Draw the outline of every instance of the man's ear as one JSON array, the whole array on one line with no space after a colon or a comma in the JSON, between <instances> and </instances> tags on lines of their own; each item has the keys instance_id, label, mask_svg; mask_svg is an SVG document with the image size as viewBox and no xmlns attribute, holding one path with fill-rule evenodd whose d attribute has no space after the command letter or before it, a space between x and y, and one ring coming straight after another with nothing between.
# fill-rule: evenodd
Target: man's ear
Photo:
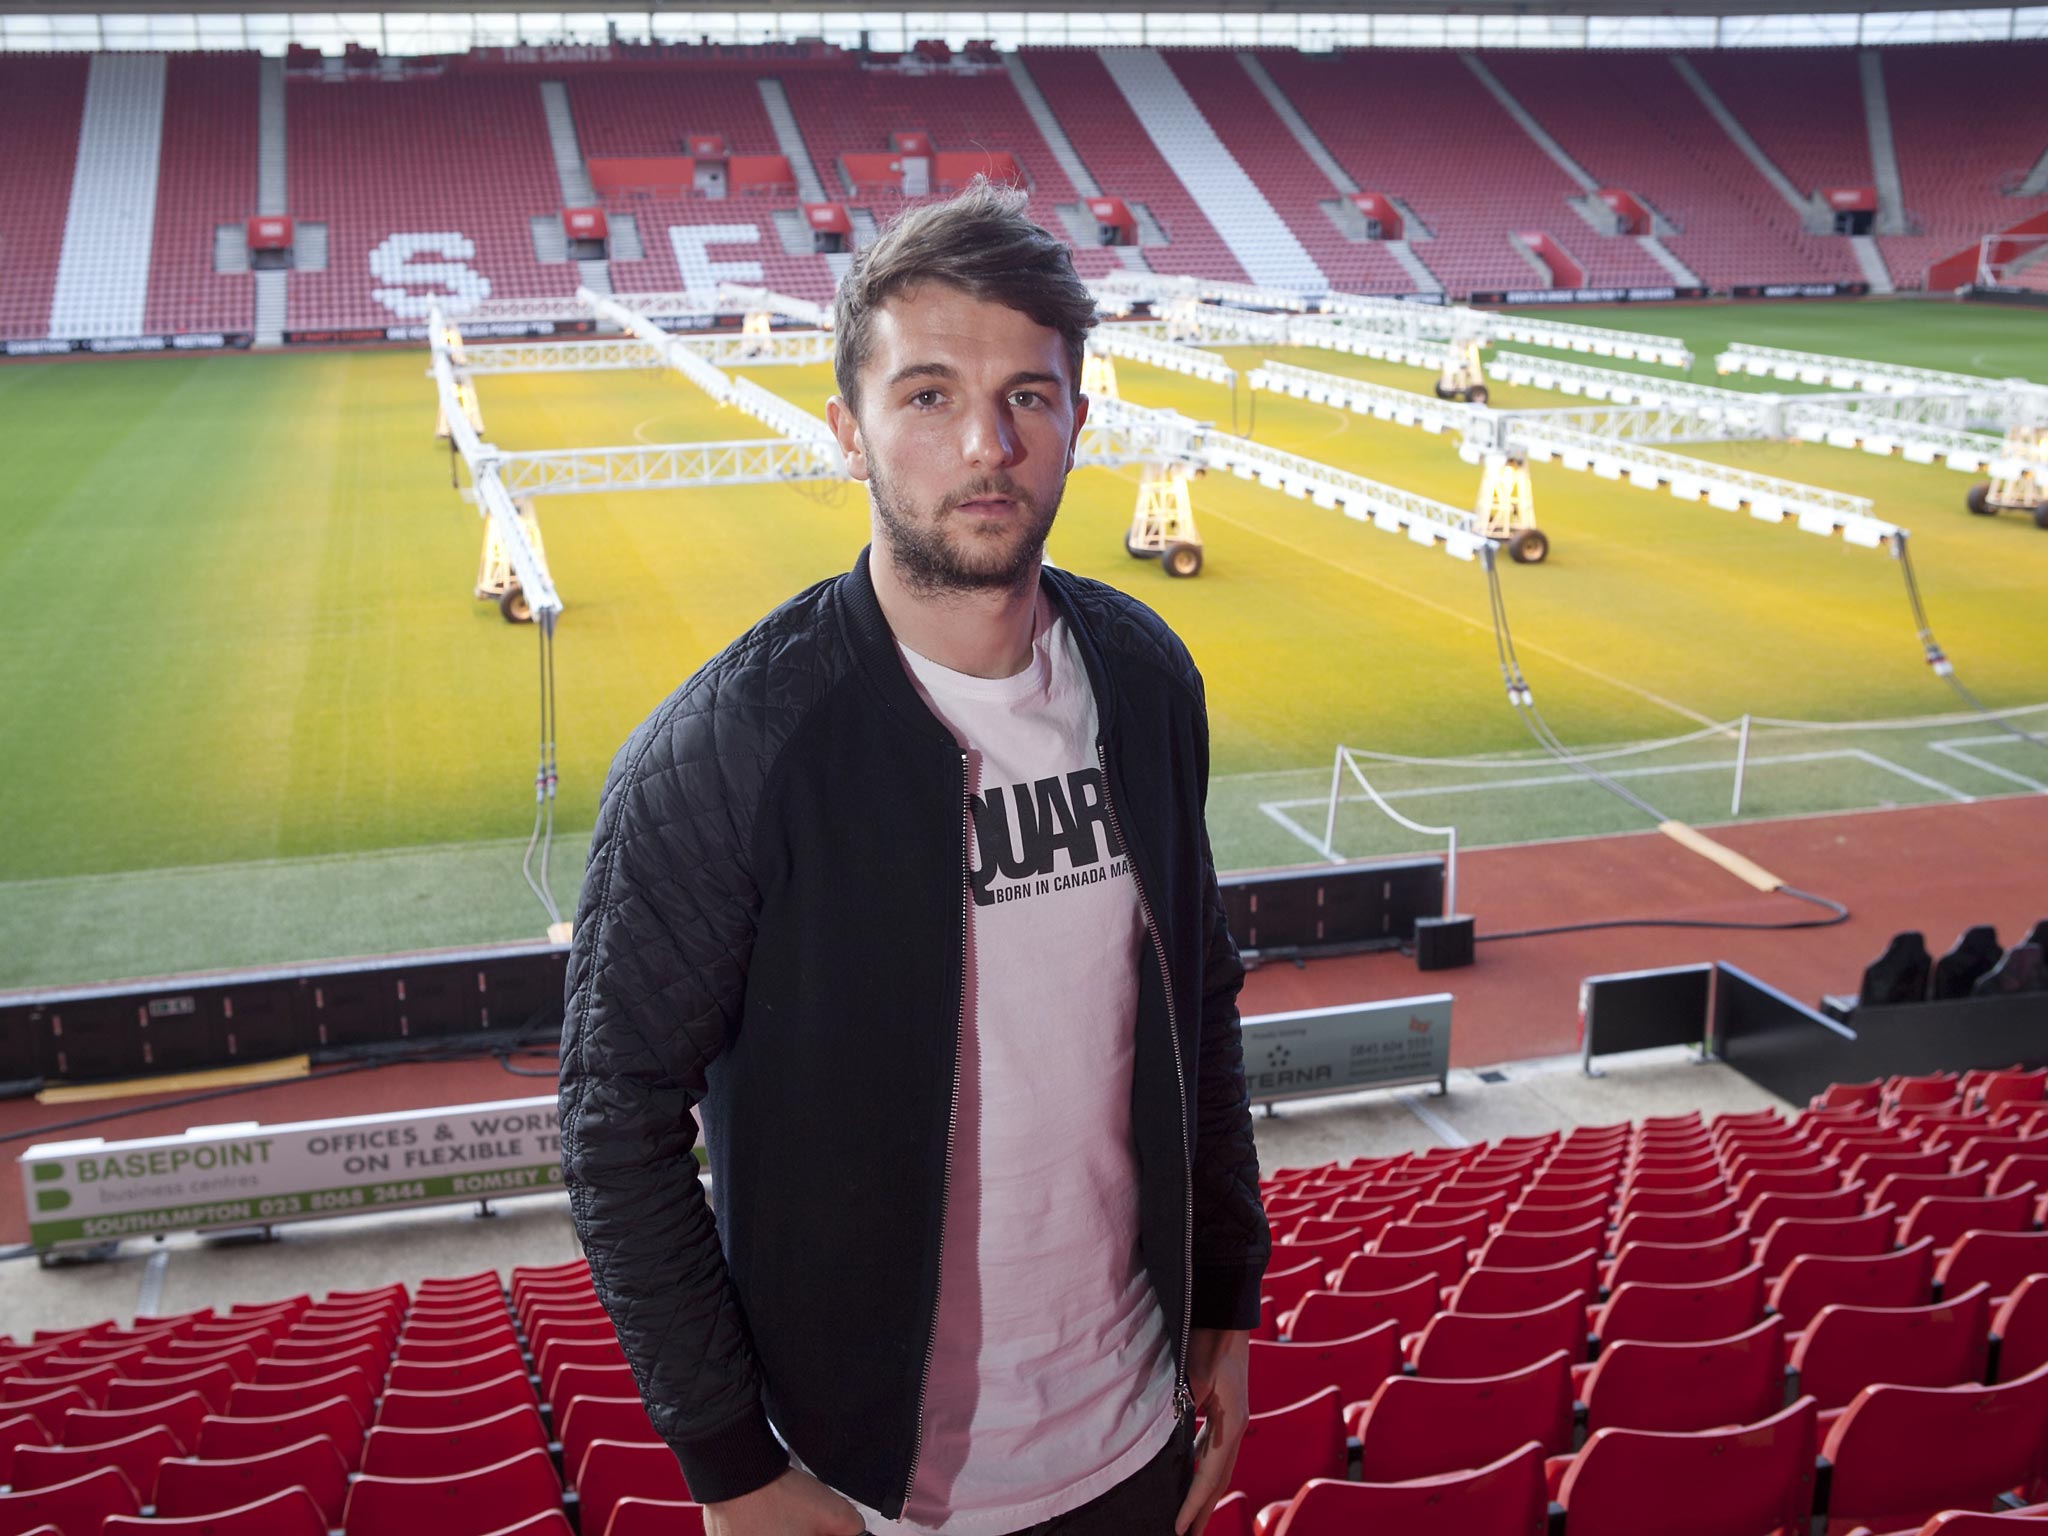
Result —
<instances>
[{"instance_id":1,"label":"man's ear","mask_svg":"<svg viewBox=\"0 0 2048 1536\"><path fill-rule=\"evenodd\" d=\"M1066 457L1066 470L1072 470L1077 452L1080 436L1089 412L1090 398L1085 394L1077 393L1075 397L1075 416Z\"/></svg>"},{"instance_id":2,"label":"man's ear","mask_svg":"<svg viewBox=\"0 0 2048 1536\"><path fill-rule=\"evenodd\" d=\"M841 450L849 477L856 481L865 482L868 478L865 450L861 440L858 422L853 412L839 396L835 395L827 401L827 423Z\"/></svg>"}]
</instances>

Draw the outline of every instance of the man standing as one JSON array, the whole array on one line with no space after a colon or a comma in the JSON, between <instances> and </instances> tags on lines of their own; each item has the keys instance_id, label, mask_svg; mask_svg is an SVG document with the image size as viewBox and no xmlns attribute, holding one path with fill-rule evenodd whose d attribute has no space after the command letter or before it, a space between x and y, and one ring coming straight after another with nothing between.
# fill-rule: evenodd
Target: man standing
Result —
<instances>
[{"instance_id":1,"label":"man standing","mask_svg":"<svg viewBox=\"0 0 2048 1536\"><path fill-rule=\"evenodd\" d=\"M1025 218L1022 195L978 184L955 201L913 209L861 254L836 298L837 396L827 410L851 475L870 486L872 542L850 572L798 594L707 664L631 735L609 771L574 930L561 1067L563 1165L579 1235L655 1427L673 1448L714 1536L1157 1536L1201 1531L1230 1474L1247 1416L1245 1366L1270 1239L1260 1202L1235 1003L1243 972L1225 924L1203 820L1209 754L1200 679L1179 640L1141 603L1040 563L1088 408L1077 383L1094 304L1064 245ZM716 1224L697 1179L692 1108L703 1100Z\"/></svg>"}]
</instances>

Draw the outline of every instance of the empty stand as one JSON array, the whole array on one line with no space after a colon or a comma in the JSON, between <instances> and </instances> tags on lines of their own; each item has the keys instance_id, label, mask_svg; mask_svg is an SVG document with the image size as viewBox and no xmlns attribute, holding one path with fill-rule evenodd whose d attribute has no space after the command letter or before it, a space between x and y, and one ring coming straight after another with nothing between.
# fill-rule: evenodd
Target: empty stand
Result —
<instances>
[{"instance_id":1,"label":"empty stand","mask_svg":"<svg viewBox=\"0 0 2048 1536\"><path fill-rule=\"evenodd\" d=\"M0 53L0 139L9 149L0 159L0 248L5 250L5 278L0 283L0 339L39 339L49 336L50 305L67 218L85 91L88 56Z\"/></svg>"},{"instance_id":2,"label":"empty stand","mask_svg":"<svg viewBox=\"0 0 2048 1536\"><path fill-rule=\"evenodd\" d=\"M2034 42L1882 50L1882 63L1910 234L1880 238L1879 244L1900 286L1923 286L1929 264L2021 219L2048 210L2048 194L2011 195L2045 149L2040 111L2014 111L2019 102L2038 102L2043 69L2048 67L2048 44Z\"/></svg>"},{"instance_id":3,"label":"empty stand","mask_svg":"<svg viewBox=\"0 0 2048 1536\"><path fill-rule=\"evenodd\" d=\"M714 284L718 279L762 284L804 299L829 300L834 279L824 257L786 250L776 222L800 218L798 189L737 190L724 199L627 191L606 197L607 208L634 215L643 254L637 261L613 254L614 284L622 291L665 291ZM721 135L728 155L773 155L781 152L755 76L741 72L666 68L658 70L582 70L564 76L579 142L588 157L625 159L680 155L689 135ZM805 72L799 100L823 72Z\"/></svg>"},{"instance_id":4,"label":"empty stand","mask_svg":"<svg viewBox=\"0 0 2048 1536\"><path fill-rule=\"evenodd\" d=\"M1095 50L1075 48L1026 48L1020 53L1047 103L1065 129L1073 147L1104 192L1145 206L1167 238L1167 245L1145 247L1146 258L1153 271L1242 283L1249 276L1170 165L1162 158Z\"/></svg>"},{"instance_id":5,"label":"empty stand","mask_svg":"<svg viewBox=\"0 0 2048 1536\"><path fill-rule=\"evenodd\" d=\"M539 92L532 77L454 74L439 77L353 80L339 85L292 76L287 85L289 190L293 216L327 224L327 270L292 272L287 323L294 329L376 329L421 323L434 302L456 319L483 298L572 297L578 274L573 263L541 264L535 257L529 220L536 215L560 215L559 188Z\"/></svg>"},{"instance_id":6,"label":"empty stand","mask_svg":"<svg viewBox=\"0 0 2048 1536\"><path fill-rule=\"evenodd\" d=\"M162 149L144 331L151 334L185 332L251 333L254 325L254 280L249 272L215 271L216 226L233 225L238 246L246 219L257 212L258 58L241 54L182 54L170 56L164 103Z\"/></svg>"},{"instance_id":7,"label":"empty stand","mask_svg":"<svg viewBox=\"0 0 2048 1536\"><path fill-rule=\"evenodd\" d=\"M1799 217L1739 153L1666 57L1592 50L1575 53L1504 53L1488 55L1488 65L1601 186L1626 189L1675 226L1662 242L1710 286L1757 282L1767 273L1782 281L1855 281L1861 276L1845 239L1807 235ZM1572 247L1582 251L1588 240L1580 237Z\"/></svg>"},{"instance_id":8,"label":"empty stand","mask_svg":"<svg viewBox=\"0 0 2048 1536\"><path fill-rule=\"evenodd\" d=\"M1172 50L1163 55L1218 137L1257 184L1260 192L1327 278L1329 288L1358 293L1402 293L1414 291L1415 282L1378 241L1347 241L1324 207L1344 197L1302 149L1251 80L1237 54L1207 50Z\"/></svg>"},{"instance_id":9,"label":"empty stand","mask_svg":"<svg viewBox=\"0 0 2048 1536\"><path fill-rule=\"evenodd\" d=\"M1590 284L1669 284L1671 275L1629 240L1598 238L1569 205L1583 191L1522 131L1454 53L1361 50L1326 56L1262 49L1257 57L1326 147L1360 184L1402 199L1434 237L1415 249L1454 297L1482 291L1542 286L1544 282L1508 240L1513 231L1547 231L1582 261Z\"/></svg>"}]
</instances>

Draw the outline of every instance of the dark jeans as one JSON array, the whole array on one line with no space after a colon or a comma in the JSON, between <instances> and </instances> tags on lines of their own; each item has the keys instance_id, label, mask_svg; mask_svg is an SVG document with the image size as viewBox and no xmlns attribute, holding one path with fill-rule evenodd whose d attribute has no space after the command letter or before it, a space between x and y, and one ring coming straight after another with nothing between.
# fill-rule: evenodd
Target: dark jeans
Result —
<instances>
[{"instance_id":1,"label":"dark jeans","mask_svg":"<svg viewBox=\"0 0 2048 1536\"><path fill-rule=\"evenodd\" d=\"M1194 1426L1192 1414L1179 1421L1168 1441L1151 1461L1120 1483L1075 1510L1027 1528L1015 1536L1172 1536L1174 1519L1192 1483Z\"/></svg>"},{"instance_id":2,"label":"dark jeans","mask_svg":"<svg viewBox=\"0 0 2048 1536\"><path fill-rule=\"evenodd\" d=\"M1174 1519L1191 1485L1194 1471L1194 1421L1192 1415L1178 1422L1165 1445L1147 1464L1091 1501L1064 1514L1017 1531L1011 1536L1172 1536Z\"/></svg>"}]
</instances>

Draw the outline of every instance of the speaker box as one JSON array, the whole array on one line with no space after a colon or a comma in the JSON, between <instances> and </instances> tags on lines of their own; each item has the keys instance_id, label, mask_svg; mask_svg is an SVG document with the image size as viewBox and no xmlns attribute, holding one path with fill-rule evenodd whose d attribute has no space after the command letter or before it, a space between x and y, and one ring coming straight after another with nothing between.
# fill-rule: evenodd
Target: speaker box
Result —
<instances>
[{"instance_id":1,"label":"speaker box","mask_svg":"<svg viewBox=\"0 0 2048 1536\"><path fill-rule=\"evenodd\" d=\"M1470 966L1475 960L1474 918L1468 914L1441 917L1420 917L1415 922L1415 955L1419 971L1430 971Z\"/></svg>"}]
</instances>

